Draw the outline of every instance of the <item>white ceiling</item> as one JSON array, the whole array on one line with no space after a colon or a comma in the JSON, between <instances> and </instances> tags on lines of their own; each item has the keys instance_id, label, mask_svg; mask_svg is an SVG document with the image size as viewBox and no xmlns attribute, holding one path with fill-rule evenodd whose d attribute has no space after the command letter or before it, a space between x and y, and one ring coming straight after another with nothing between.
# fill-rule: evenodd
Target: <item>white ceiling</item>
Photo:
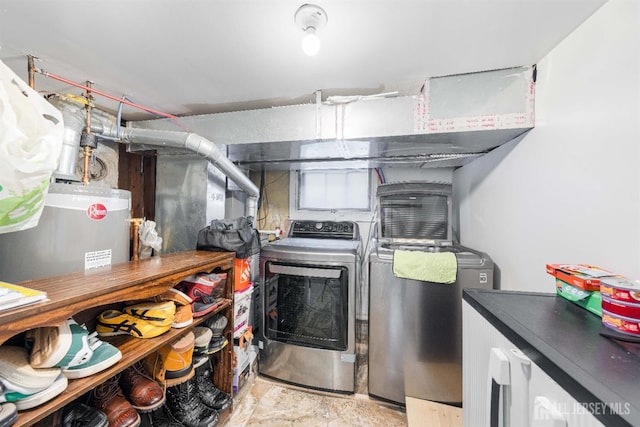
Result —
<instances>
[{"instance_id":1,"label":"white ceiling","mask_svg":"<svg viewBox=\"0 0 640 427\"><path fill-rule=\"evenodd\" d=\"M174 115L189 115L312 102L315 90L322 90L323 97L331 95L364 95L394 91L404 94L418 93L425 78L534 64L602 5L607 0L316 0L327 13L328 23L319 34L321 42L320 52L314 57L305 56L300 47L303 32L294 25L294 13L305 0L173 0L0 0L0 59L27 81L27 54L37 56L36 67L80 83L91 80L96 88L118 97L125 95L139 103ZM35 82L36 89L78 94L82 91L37 74ZM125 119L150 118L148 114L128 107L123 110ZM116 111L117 103L100 97L96 103L109 111Z\"/></svg>"}]
</instances>

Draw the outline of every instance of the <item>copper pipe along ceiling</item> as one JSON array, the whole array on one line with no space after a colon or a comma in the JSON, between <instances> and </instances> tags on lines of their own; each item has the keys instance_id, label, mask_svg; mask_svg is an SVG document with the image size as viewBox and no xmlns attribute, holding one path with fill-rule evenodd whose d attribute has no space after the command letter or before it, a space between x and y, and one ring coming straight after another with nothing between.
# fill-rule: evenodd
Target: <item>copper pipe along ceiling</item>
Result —
<instances>
[{"instance_id":1,"label":"copper pipe along ceiling","mask_svg":"<svg viewBox=\"0 0 640 427\"><path fill-rule=\"evenodd\" d=\"M93 93L132 107L140 109L159 116L171 119L182 129L186 131L189 130L180 123L178 117L173 115L134 103L126 99L116 97L107 93L101 91L72 81L40 69L36 69L37 72L45 76L82 89L89 90Z\"/></svg>"}]
</instances>

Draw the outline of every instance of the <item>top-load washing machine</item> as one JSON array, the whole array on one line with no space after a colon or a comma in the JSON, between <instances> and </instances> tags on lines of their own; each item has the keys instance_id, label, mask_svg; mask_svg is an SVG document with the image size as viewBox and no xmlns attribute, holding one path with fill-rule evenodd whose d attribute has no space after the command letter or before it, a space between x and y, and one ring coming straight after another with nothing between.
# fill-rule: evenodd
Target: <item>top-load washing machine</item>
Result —
<instances>
[{"instance_id":1,"label":"top-load washing machine","mask_svg":"<svg viewBox=\"0 0 640 427\"><path fill-rule=\"evenodd\" d=\"M451 221L451 188L450 184L412 182L380 185L377 192L378 220L369 258L369 329L368 386L370 395L405 405L405 396L445 403L460 404L462 400L462 288L493 288L493 262L487 254L454 243ZM397 251L416 251L431 253L449 252L455 254L455 283L440 283L397 277L392 269Z\"/></svg>"}]
</instances>

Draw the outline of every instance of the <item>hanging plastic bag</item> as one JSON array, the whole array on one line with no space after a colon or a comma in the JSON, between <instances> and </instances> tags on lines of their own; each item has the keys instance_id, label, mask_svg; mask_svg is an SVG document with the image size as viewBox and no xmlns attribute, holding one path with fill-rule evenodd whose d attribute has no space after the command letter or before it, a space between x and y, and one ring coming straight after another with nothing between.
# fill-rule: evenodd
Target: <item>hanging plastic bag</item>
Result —
<instances>
[{"instance_id":1,"label":"hanging plastic bag","mask_svg":"<svg viewBox=\"0 0 640 427\"><path fill-rule=\"evenodd\" d=\"M62 146L64 129L61 113L32 89L0 60L0 233L6 233L35 227L38 223L49 187L51 176L57 167Z\"/></svg>"},{"instance_id":2,"label":"hanging plastic bag","mask_svg":"<svg viewBox=\"0 0 640 427\"><path fill-rule=\"evenodd\" d=\"M230 220L213 220L210 225L200 230L197 239L197 249L213 251L227 251L236 252L236 258L246 258L260 252L260 240L258 232L252 225L253 217L242 217Z\"/></svg>"},{"instance_id":3,"label":"hanging plastic bag","mask_svg":"<svg viewBox=\"0 0 640 427\"><path fill-rule=\"evenodd\" d=\"M139 258L142 259L151 257L152 253L152 250L159 252L162 246L163 239L159 237L155 228L156 224L154 221L146 220L140 226L138 233L140 241Z\"/></svg>"}]
</instances>

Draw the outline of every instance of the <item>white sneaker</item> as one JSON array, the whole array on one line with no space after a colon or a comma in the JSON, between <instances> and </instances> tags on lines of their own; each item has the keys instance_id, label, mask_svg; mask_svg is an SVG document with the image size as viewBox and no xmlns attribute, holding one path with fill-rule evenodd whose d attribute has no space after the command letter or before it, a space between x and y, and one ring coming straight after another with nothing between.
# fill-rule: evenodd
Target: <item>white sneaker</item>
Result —
<instances>
[{"instance_id":1,"label":"white sneaker","mask_svg":"<svg viewBox=\"0 0 640 427\"><path fill-rule=\"evenodd\" d=\"M52 399L62 393L67 387L68 383L67 379L64 375L60 374L51 385L46 389L22 399L15 401L14 403L18 411L29 409L40 405Z\"/></svg>"},{"instance_id":2,"label":"white sneaker","mask_svg":"<svg viewBox=\"0 0 640 427\"><path fill-rule=\"evenodd\" d=\"M42 369L35 369L30 366L26 349L22 347L7 345L0 345L0 378L4 379L3 386L8 389L18 390L27 390L33 393L43 390L52 385L60 373L60 369L56 368Z\"/></svg>"}]
</instances>

